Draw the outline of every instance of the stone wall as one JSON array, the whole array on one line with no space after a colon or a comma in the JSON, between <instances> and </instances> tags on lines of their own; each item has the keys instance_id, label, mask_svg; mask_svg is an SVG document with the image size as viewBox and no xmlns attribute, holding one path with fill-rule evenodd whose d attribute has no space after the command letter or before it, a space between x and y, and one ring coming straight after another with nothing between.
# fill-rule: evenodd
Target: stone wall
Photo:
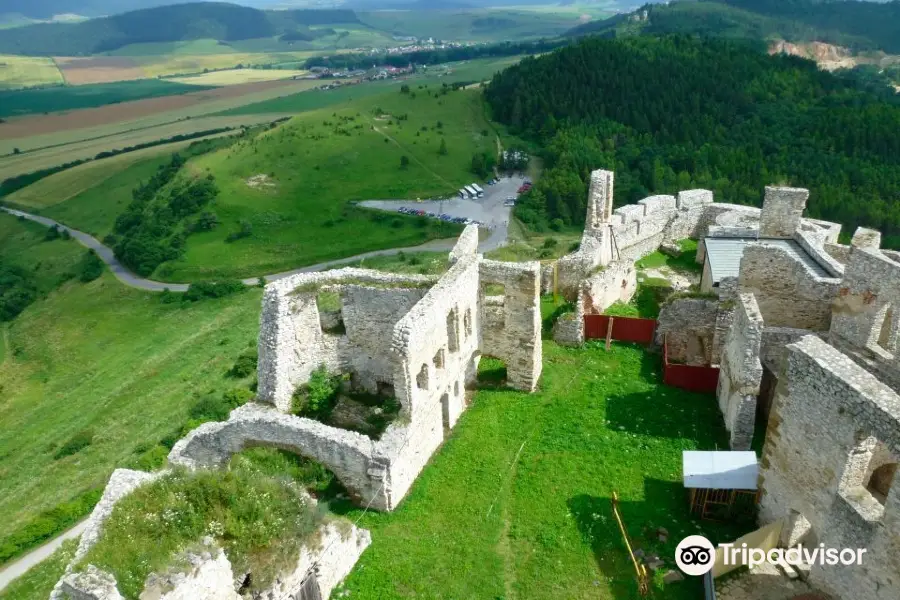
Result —
<instances>
[{"instance_id":1,"label":"stone wall","mask_svg":"<svg viewBox=\"0 0 900 600\"><path fill-rule=\"evenodd\" d=\"M809 584L842 600L896 600L900 570L900 484L895 480L883 499L876 498L868 488L874 466L894 463L900 455L900 396L834 348L813 335L789 345L785 376L779 381L762 458L760 476L760 519L763 524L784 518L789 524L784 543L822 544L832 548L866 548L862 566L811 566Z\"/></svg>"},{"instance_id":2,"label":"stone wall","mask_svg":"<svg viewBox=\"0 0 900 600\"><path fill-rule=\"evenodd\" d=\"M760 218L759 232L761 237L772 238L792 238L800 226L804 209L809 196L809 191L801 188L773 187L766 187L764 200Z\"/></svg>"},{"instance_id":3,"label":"stone wall","mask_svg":"<svg viewBox=\"0 0 900 600\"><path fill-rule=\"evenodd\" d=\"M792 257L785 250L762 242L745 247L741 262L739 282L740 292L754 294L767 326L788 327L821 331L828 330L831 322L831 300L835 297L839 284L839 279L819 277L804 264Z\"/></svg>"},{"instance_id":4,"label":"stone wall","mask_svg":"<svg viewBox=\"0 0 900 600\"><path fill-rule=\"evenodd\" d=\"M706 366L711 365L713 340L718 310L718 301L700 298L680 298L664 303L661 308L656 329L656 344L661 346L666 342L670 361L689 365Z\"/></svg>"},{"instance_id":5,"label":"stone wall","mask_svg":"<svg viewBox=\"0 0 900 600\"><path fill-rule=\"evenodd\" d=\"M602 314L608 307L617 302L629 302L637 290L637 270L633 262L625 261L616 261L609 264L604 268L590 275L582 282L581 295L585 314Z\"/></svg>"},{"instance_id":6,"label":"stone wall","mask_svg":"<svg viewBox=\"0 0 900 600\"><path fill-rule=\"evenodd\" d=\"M574 311L560 316L553 325L552 334L552 339L557 343L561 345L575 347L581 346L584 342L584 317L585 313L584 304L584 294L579 294L574 306Z\"/></svg>"},{"instance_id":7,"label":"stone wall","mask_svg":"<svg viewBox=\"0 0 900 600\"><path fill-rule=\"evenodd\" d=\"M502 309L503 319L491 327L483 327L482 332L481 349L483 354L489 354L506 362L508 386L530 392L536 388L542 369L541 321L540 302L540 264L535 262L527 263L509 263L485 260L480 263L481 295L487 285L504 285L505 292Z\"/></svg>"},{"instance_id":8,"label":"stone wall","mask_svg":"<svg viewBox=\"0 0 900 600\"><path fill-rule=\"evenodd\" d=\"M290 410L291 399L296 387L307 381L312 371L324 364L335 371L353 366L360 369L361 379L373 387L373 382L395 370L388 353L373 351L372 341L388 337L394 323L425 293L421 286L435 282L433 277L388 274L362 269L347 268L334 271L295 275L268 284L265 290L260 320L258 401L269 403L286 412ZM316 295L323 288L342 293L342 313L347 333L338 335L325 333L321 325ZM367 312L372 312L373 321L366 321Z\"/></svg>"},{"instance_id":9,"label":"stone wall","mask_svg":"<svg viewBox=\"0 0 900 600\"><path fill-rule=\"evenodd\" d=\"M878 250L854 247L834 302L834 314L830 332L831 336L858 349L863 349L886 368L896 371L900 371L897 355L897 343L900 314L900 264Z\"/></svg>"},{"instance_id":10,"label":"stone wall","mask_svg":"<svg viewBox=\"0 0 900 600\"><path fill-rule=\"evenodd\" d=\"M805 336L814 333L808 330L783 327L767 327L763 331L760 358L762 364L777 376L781 373L787 356L787 346Z\"/></svg>"},{"instance_id":11,"label":"stone wall","mask_svg":"<svg viewBox=\"0 0 900 600\"><path fill-rule=\"evenodd\" d=\"M763 319L753 294L742 293L738 295L732 323L727 337L720 367L717 395L719 406L724 418L726 427L730 434L730 445L732 450L749 450L754 434L757 398L759 394L763 373L760 355L763 327Z\"/></svg>"}]
</instances>

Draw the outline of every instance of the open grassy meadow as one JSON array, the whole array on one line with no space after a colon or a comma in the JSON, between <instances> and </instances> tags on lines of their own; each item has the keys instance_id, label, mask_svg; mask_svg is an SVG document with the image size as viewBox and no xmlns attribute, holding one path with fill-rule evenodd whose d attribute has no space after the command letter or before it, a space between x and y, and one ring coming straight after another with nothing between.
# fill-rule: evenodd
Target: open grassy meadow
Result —
<instances>
[{"instance_id":1,"label":"open grassy meadow","mask_svg":"<svg viewBox=\"0 0 900 600\"><path fill-rule=\"evenodd\" d=\"M612 493L619 493L622 514L632 540L647 552L657 552L674 569L674 547L687 534L703 534L715 541L729 541L742 531L690 519L681 477L681 450L721 448L728 441L714 398L663 386L659 358L636 346L615 344L608 353L599 342L581 349L567 349L545 341L542 383L534 396L506 390L480 390L439 453L431 460L398 510L390 514L366 513L352 507L347 514L372 531L373 542L343 586L353 598L604 599L639 599L632 566L611 510ZM691 599L703 596L700 578L690 578L654 592L654 598ZM660 543L651 532L661 526L670 532L668 543Z\"/></svg>"},{"instance_id":2,"label":"open grassy meadow","mask_svg":"<svg viewBox=\"0 0 900 600\"><path fill-rule=\"evenodd\" d=\"M190 161L187 167L196 174L211 173L221 191L212 208L221 223L215 230L189 236L184 257L162 265L153 276L165 281L191 281L203 278L257 276L382 248L415 245L437 235L452 236L458 228L435 229L435 222L352 208L347 202L376 198L424 198L453 194L461 185L472 180L471 162L474 152L494 151L496 141L487 124L479 94L471 91L440 93L440 88L415 88L408 94L394 92L357 101L341 107L308 112L256 138ZM240 229L242 221L251 227L253 235L227 244L226 238Z\"/></svg>"},{"instance_id":3,"label":"open grassy meadow","mask_svg":"<svg viewBox=\"0 0 900 600\"><path fill-rule=\"evenodd\" d=\"M0 90L11 90L30 87L54 85L61 85L65 82L62 74L52 58L15 56L9 55L0 55Z\"/></svg>"},{"instance_id":4,"label":"open grassy meadow","mask_svg":"<svg viewBox=\"0 0 900 600\"><path fill-rule=\"evenodd\" d=\"M252 289L231 298L194 303L163 303L159 295L127 289L108 274L86 285L72 279L31 306L6 326L7 349L0 367L3 392L0 398L0 474L0 541L44 511L103 485L109 474L188 422L190 407L204 394L221 393L239 384L225 375L242 352L255 345L258 326L260 290ZM84 249L73 241L43 242L42 233L28 228L12 217L1 216L0 227L19 228L13 249L7 242L0 246L0 258L44 272L51 269L43 255L52 251L59 261L83 255ZM71 453L73 440L83 440Z\"/></svg>"}]
</instances>

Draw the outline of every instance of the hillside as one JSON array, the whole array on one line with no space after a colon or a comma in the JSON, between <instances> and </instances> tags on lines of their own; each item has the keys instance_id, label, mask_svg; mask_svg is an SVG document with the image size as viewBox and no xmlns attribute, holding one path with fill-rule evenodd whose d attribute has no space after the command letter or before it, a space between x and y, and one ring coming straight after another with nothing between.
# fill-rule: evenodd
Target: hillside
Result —
<instances>
[{"instance_id":1,"label":"hillside","mask_svg":"<svg viewBox=\"0 0 900 600\"><path fill-rule=\"evenodd\" d=\"M296 39L312 39L324 33L311 30L308 26L335 23L357 23L356 14L348 10L310 10L264 11L234 4L211 2L194 3L151 8L75 23L46 23L0 30L0 53L39 56L79 56L113 51L126 45L210 39L228 42L287 35Z\"/></svg>"},{"instance_id":2,"label":"hillside","mask_svg":"<svg viewBox=\"0 0 900 600\"><path fill-rule=\"evenodd\" d=\"M538 59L526 59L496 76L485 93L495 118L543 146L546 171L530 197L516 208L520 219L537 227L545 227L555 219L574 224L583 219L587 175L592 168L615 169L617 202L632 202L649 195L696 187L713 189L719 201L759 205L762 187L779 181L810 188L810 215L854 226L865 225L882 230L893 248L900 242L900 139L893 133L900 129L900 104L896 99L860 91L855 82L818 70L812 62L785 55L769 56L738 42L719 40L703 41L682 36L652 38L640 36L617 41L593 37Z\"/></svg>"},{"instance_id":3,"label":"hillside","mask_svg":"<svg viewBox=\"0 0 900 600\"><path fill-rule=\"evenodd\" d=\"M573 29L567 34L575 37L592 34L610 37L640 33L663 35L675 33L760 40L769 39L782 39L792 42L806 42L819 41L849 47L856 50L871 50L878 49L893 53L900 52L900 2L883 3L852 1L822 2L813 0L685 0L665 5L648 4L629 14L619 15L603 21L591 22Z\"/></svg>"}]
</instances>

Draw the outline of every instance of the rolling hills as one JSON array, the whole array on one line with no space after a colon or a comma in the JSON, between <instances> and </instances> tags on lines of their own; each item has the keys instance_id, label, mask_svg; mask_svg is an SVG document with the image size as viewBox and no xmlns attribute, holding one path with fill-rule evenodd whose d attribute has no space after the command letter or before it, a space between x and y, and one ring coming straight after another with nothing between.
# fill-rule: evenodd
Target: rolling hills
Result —
<instances>
[{"instance_id":1,"label":"rolling hills","mask_svg":"<svg viewBox=\"0 0 900 600\"><path fill-rule=\"evenodd\" d=\"M611 37L640 33L659 35L677 33L685 33L716 37L744 38L757 40L782 39L794 42L820 41L849 47L856 50L881 50L892 53L900 52L900 2L881 3L844 0L825 2L814 0L685 0L666 4L648 4L631 13L618 15L604 21L590 22L568 31L569 36L596 34Z\"/></svg>"},{"instance_id":2,"label":"rolling hills","mask_svg":"<svg viewBox=\"0 0 900 600\"><path fill-rule=\"evenodd\" d=\"M335 23L357 23L358 19L352 10L303 10L265 11L234 4L214 2L195 2L191 3L145 9L74 23L45 23L15 28L0 30L0 53L36 56L81 56L112 51L133 44L212 39L223 41L234 41L272 37L290 34L297 38L313 39L323 33L308 26Z\"/></svg>"}]
</instances>

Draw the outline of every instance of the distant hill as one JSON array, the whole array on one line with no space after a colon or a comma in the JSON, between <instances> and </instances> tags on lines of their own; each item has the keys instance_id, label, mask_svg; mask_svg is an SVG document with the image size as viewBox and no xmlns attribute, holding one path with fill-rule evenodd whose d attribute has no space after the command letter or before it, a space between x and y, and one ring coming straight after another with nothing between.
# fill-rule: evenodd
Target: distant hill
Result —
<instances>
[{"instance_id":1,"label":"distant hill","mask_svg":"<svg viewBox=\"0 0 900 600\"><path fill-rule=\"evenodd\" d=\"M3 0L0 4L0 14L7 13L17 13L34 20L50 20L54 15L67 14L75 14L91 18L112 15L142 9L177 4L185 0ZM240 4L257 8L263 8L275 5L277 0L241 0Z\"/></svg>"},{"instance_id":2,"label":"distant hill","mask_svg":"<svg viewBox=\"0 0 900 600\"><path fill-rule=\"evenodd\" d=\"M39 56L79 56L111 51L130 44L214 39L226 42L287 34L302 37L310 35L306 26L339 23L357 23L358 19L352 10L303 10L267 11L225 3L203 2L149 8L76 23L50 23L0 30L0 53Z\"/></svg>"},{"instance_id":3,"label":"distant hill","mask_svg":"<svg viewBox=\"0 0 900 600\"><path fill-rule=\"evenodd\" d=\"M794 42L821 41L848 47L855 50L883 50L890 53L900 53L900 0L884 3L849 0L685 0L667 4L648 4L631 13L619 15L606 20L588 23L572 30L567 34L574 37L595 34L611 37L639 33L657 34L686 33L712 36L757 39L784 39Z\"/></svg>"}]
</instances>

